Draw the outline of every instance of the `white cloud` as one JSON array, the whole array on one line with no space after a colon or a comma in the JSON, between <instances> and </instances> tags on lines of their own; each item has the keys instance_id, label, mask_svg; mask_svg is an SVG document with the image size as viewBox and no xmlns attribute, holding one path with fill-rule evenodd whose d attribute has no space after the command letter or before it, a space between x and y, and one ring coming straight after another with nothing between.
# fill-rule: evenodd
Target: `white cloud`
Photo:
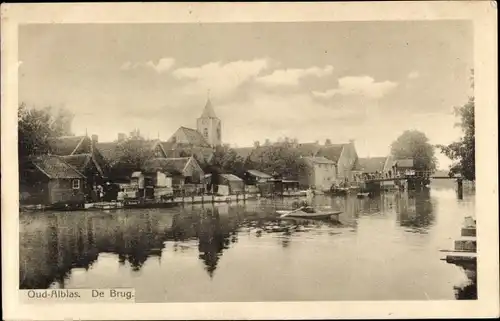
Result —
<instances>
[{"instance_id":1,"label":"white cloud","mask_svg":"<svg viewBox=\"0 0 500 321\"><path fill-rule=\"evenodd\" d=\"M161 58L156 65L153 61L133 63L129 61L122 64L123 65L119 68L122 70L131 70L139 68L150 68L157 72L158 73L163 73L171 69L172 67L175 63L175 59L167 57L163 58Z\"/></svg>"},{"instance_id":2,"label":"white cloud","mask_svg":"<svg viewBox=\"0 0 500 321\"><path fill-rule=\"evenodd\" d=\"M189 67L176 69L173 73L174 77L191 81L184 89L185 92L194 92L205 91L208 89L212 90L217 95L222 95L230 93L244 83L258 76L262 71L268 67L268 63L267 59L257 59L249 61L236 61L225 63L217 62L213 62L197 67Z\"/></svg>"},{"instance_id":3,"label":"white cloud","mask_svg":"<svg viewBox=\"0 0 500 321\"><path fill-rule=\"evenodd\" d=\"M420 75L421 74L417 71L413 71L409 73L408 76L409 79L415 79L419 77Z\"/></svg>"},{"instance_id":4,"label":"white cloud","mask_svg":"<svg viewBox=\"0 0 500 321\"><path fill-rule=\"evenodd\" d=\"M323 140L328 137L341 141L347 140L352 133L348 131L338 132L338 126L346 123L346 118L359 116L359 110L340 108L336 108L319 102L306 93L292 93L283 95L255 90L251 94L248 100L237 102L229 102L223 105L216 105L216 111L219 117L224 120L224 140L231 143L237 143L241 146L251 145L254 139L263 141L267 138L274 140L281 136L300 137L301 141Z\"/></svg>"},{"instance_id":5,"label":"white cloud","mask_svg":"<svg viewBox=\"0 0 500 321\"><path fill-rule=\"evenodd\" d=\"M275 70L271 75L264 76L257 78L257 82L261 83L268 86L297 86L302 78L310 76L321 77L331 75L333 71L333 67L329 65L323 68L315 67L304 69L285 69Z\"/></svg>"},{"instance_id":6,"label":"white cloud","mask_svg":"<svg viewBox=\"0 0 500 321\"><path fill-rule=\"evenodd\" d=\"M328 90L323 92L313 91L313 96L320 98L330 98L336 95L359 95L375 99L383 97L398 86L398 84L390 81L376 82L372 77L366 76L349 76L338 79L338 88Z\"/></svg>"}]
</instances>

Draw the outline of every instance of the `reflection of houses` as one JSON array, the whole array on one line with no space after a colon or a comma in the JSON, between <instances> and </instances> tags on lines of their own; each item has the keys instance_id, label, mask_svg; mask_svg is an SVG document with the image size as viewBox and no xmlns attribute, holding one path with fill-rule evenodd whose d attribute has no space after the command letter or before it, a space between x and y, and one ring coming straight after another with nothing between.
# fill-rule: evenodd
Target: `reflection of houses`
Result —
<instances>
[{"instance_id":1,"label":"reflection of houses","mask_svg":"<svg viewBox=\"0 0 500 321\"><path fill-rule=\"evenodd\" d=\"M50 139L49 143L52 155L62 156L66 162L72 166L85 176L85 191L88 196L94 185L102 184L104 180L108 175L107 171L108 165L96 146L98 143L98 136L93 134L91 138L86 135L84 136L66 136Z\"/></svg>"},{"instance_id":2,"label":"reflection of houses","mask_svg":"<svg viewBox=\"0 0 500 321\"><path fill-rule=\"evenodd\" d=\"M324 191L330 190L336 178L336 168L334 162L324 157L313 157L309 156L307 157L303 157L304 162L306 166L300 173L299 178L300 185L313 188L317 190Z\"/></svg>"},{"instance_id":3,"label":"reflection of houses","mask_svg":"<svg viewBox=\"0 0 500 321\"><path fill-rule=\"evenodd\" d=\"M20 200L21 204L41 204L48 205L71 204L83 204L85 200L84 188L85 184L85 176L69 164L61 156L44 155L23 162L23 169L20 173Z\"/></svg>"},{"instance_id":4,"label":"reflection of houses","mask_svg":"<svg viewBox=\"0 0 500 321\"><path fill-rule=\"evenodd\" d=\"M204 173L200 166L194 157L169 158L155 158L150 160L145 164L145 168L152 169L161 169L165 173L170 173L172 178L172 186L175 194L177 195L182 193L189 194L200 192L205 190L204 181Z\"/></svg>"}]
</instances>

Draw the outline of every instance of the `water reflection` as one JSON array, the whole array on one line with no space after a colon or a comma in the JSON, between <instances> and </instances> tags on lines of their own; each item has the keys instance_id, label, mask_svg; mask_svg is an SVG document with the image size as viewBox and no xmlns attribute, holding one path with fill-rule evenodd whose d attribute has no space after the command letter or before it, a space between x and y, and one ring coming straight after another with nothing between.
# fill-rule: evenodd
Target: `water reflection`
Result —
<instances>
[{"instance_id":1,"label":"water reflection","mask_svg":"<svg viewBox=\"0 0 500 321\"><path fill-rule=\"evenodd\" d=\"M102 260L113 260L129 272L116 278L152 278L157 281L144 281L135 285L140 289L155 288L159 280L175 280L174 276L161 271L165 269L178 269L195 293L203 293L202 289L212 288L200 300L217 299L223 300L252 298L256 301L267 297L260 292L226 293L228 284L235 282L246 288L265 289L276 295L275 299L325 299L389 299L401 296L413 299L422 299L421 294L435 292L434 297L470 298L476 287L472 281L454 289L448 284L460 284L453 279L459 277L456 267L440 263L435 241L442 241L439 236L457 232L454 224L461 219L455 214L460 211L470 213L470 208L460 209L461 203L424 190L416 193L386 193L374 198L358 199L354 197L318 197L314 199L315 206L326 206L343 212L337 222L293 219L279 220L276 209L292 208L293 199L263 200L242 204L200 205L181 208L154 210L125 210L106 213L96 212L22 213L20 217L20 287L24 289L72 286L77 268L88 273L101 268L101 253L113 253L115 258L102 256ZM384 250L386 258L397 259L398 264L384 270L377 269L381 259L374 250L378 246ZM180 258L191 258L200 263L202 273L211 283L207 284ZM170 291L174 291L179 300L189 300L181 285L168 283ZM422 293L409 289L416 283L407 284L409 280L417 278L421 272ZM312 275L322 279L321 284L304 284ZM254 286L260 278L272 278L272 283ZM390 289L383 293L380 281ZM279 282L272 276L274 270L279 274ZM434 288L440 281L446 289ZM332 293L331 288L349 289ZM442 217L441 226L436 218L438 213ZM243 274L237 274L238 269L246 269ZM440 271L433 277L428 276L436 270ZM425 260L425 268L418 265ZM86 280L76 284L85 286ZM108 272L100 270L103 276Z\"/></svg>"},{"instance_id":2,"label":"water reflection","mask_svg":"<svg viewBox=\"0 0 500 321\"><path fill-rule=\"evenodd\" d=\"M407 227L409 232L420 233L427 233L428 228L433 225L434 219L433 206L430 195L430 190L426 188L419 191L413 191L403 192L399 194L399 197L396 197L397 219L400 225L404 227Z\"/></svg>"}]
</instances>

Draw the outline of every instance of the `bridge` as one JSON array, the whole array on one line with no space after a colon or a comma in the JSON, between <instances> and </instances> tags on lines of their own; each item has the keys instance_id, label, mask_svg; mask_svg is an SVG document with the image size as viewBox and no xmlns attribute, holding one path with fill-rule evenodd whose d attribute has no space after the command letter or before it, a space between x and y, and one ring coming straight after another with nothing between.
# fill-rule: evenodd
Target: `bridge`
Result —
<instances>
[{"instance_id":1,"label":"bridge","mask_svg":"<svg viewBox=\"0 0 500 321\"><path fill-rule=\"evenodd\" d=\"M414 182L423 180L442 179L451 179L457 181L457 188L458 198L461 199L463 198L463 179L460 174L453 176L446 176L432 175L432 171L413 171L405 175L398 176L394 177L379 177L367 178L363 180L364 184L371 185L371 188L375 188L373 184L374 183L389 181L397 182L404 181L412 181Z\"/></svg>"},{"instance_id":2,"label":"bridge","mask_svg":"<svg viewBox=\"0 0 500 321\"><path fill-rule=\"evenodd\" d=\"M394 181L410 180L415 179L449 179L460 180L463 178L459 177L439 176L426 176L428 177L422 176L405 176L401 177L397 177L381 178L366 179L362 182L369 183L375 182Z\"/></svg>"},{"instance_id":3,"label":"bridge","mask_svg":"<svg viewBox=\"0 0 500 321\"><path fill-rule=\"evenodd\" d=\"M432 171L410 171L412 172L405 175L390 177L381 177L367 178L362 181L368 183L380 182L389 181L416 180L423 179L447 179L462 180L462 177L460 175L452 176L446 176L432 175Z\"/></svg>"}]
</instances>

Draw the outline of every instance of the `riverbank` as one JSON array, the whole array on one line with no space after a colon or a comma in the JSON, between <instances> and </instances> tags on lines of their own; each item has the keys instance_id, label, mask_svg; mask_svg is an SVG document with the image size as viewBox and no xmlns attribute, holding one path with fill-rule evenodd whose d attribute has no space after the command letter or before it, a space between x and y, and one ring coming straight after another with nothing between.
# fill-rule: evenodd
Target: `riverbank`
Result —
<instances>
[{"instance_id":1,"label":"riverbank","mask_svg":"<svg viewBox=\"0 0 500 321\"><path fill-rule=\"evenodd\" d=\"M204 195L192 196L174 197L168 200L161 201L151 200L127 200L123 202L117 201L89 203L81 204L52 206L39 204L37 205L20 205L20 211L23 212L57 210L67 211L68 210L105 210L127 208L152 208L173 207L185 204L198 204L244 202L248 200L258 199L261 198L261 194L239 194L237 195L229 195L225 196L215 195Z\"/></svg>"}]
</instances>

